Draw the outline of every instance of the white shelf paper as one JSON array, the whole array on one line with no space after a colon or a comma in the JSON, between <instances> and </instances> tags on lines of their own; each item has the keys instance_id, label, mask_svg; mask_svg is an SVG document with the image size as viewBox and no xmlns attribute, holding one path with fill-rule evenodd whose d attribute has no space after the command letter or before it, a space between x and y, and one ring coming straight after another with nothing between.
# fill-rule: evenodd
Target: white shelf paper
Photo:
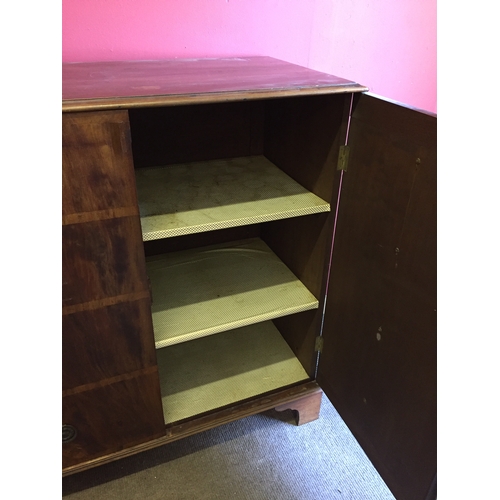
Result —
<instances>
[{"instance_id":1,"label":"white shelf paper","mask_svg":"<svg viewBox=\"0 0 500 500\"><path fill-rule=\"evenodd\" d=\"M143 237L144 241L159 239L264 222L330 211L331 205L301 186L263 156L243 157L137 169L136 180Z\"/></svg>"},{"instance_id":2,"label":"white shelf paper","mask_svg":"<svg viewBox=\"0 0 500 500\"><path fill-rule=\"evenodd\" d=\"M289 385L307 380L308 376L290 348L272 322L264 322L198 340L177 345L157 351L164 416L166 424L175 422Z\"/></svg>"},{"instance_id":3,"label":"white shelf paper","mask_svg":"<svg viewBox=\"0 0 500 500\"><path fill-rule=\"evenodd\" d=\"M319 302L262 240L255 238L236 243L208 247L147 258L147 273L151 280L153 300L152 313L156 347L160 348L283 316L317 308Z\"/></svg>"}]
</instances>

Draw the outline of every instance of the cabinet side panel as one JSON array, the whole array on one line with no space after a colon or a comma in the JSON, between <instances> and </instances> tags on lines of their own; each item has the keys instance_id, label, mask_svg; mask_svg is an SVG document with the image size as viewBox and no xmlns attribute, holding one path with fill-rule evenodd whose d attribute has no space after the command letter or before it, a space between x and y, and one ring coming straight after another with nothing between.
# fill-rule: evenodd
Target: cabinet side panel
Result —
<instances>
[{"instance_id":1,"label":"cabinet side panel","mask_svg":"<svg viewBox=\"0 0 500 500\"><path fill-rule=\"evenodd\" d=\"M319 364L318 381L396 497L411 500L424 500L436 473L436 118L407 108L362 95L353 112L349 139L351 155L348 171L344 172L324 330L324 345Z\"/></svg>"},{"instance_id":2,"label":"cabinet side panel","mask_svg":"<svg viewBox=\"0 0 500 500\"><path fill-rule=\"evenodd\" d=\"M156 367L148 373L97 388L69 395L63 398L63 425L71 425L76 431L76 436L73 440L62 445L63 459L63 469L111 454L132 446L166 435L161 402L158 373Z\"/></svg>"},{"instance_id":3,"label":"cabinet side panel","mask_svg":"<svg viewBox=\"0 0 500 500\"><path fill-rule=\"evenodd\" d=\"M111 216L115 214L127 213L127 215L138 214L138 209L132 160L128 115L127 111L110 111L104 112L74 113L64 114L62 119L63 183L62 199L63 215L63 224Z\"/></svg>"},{"instance_id":4,"label":"cabinet side panel","mask_svg":"<svg viewBox=\"0 0 500 500\"><path fill-rule=\"evenodd\" d=\"M339 149L339 145L344 144L347 118L345 112L346 100L350 100L350 95L339 95L312 96L290 99L271 100L266 103L265 114L264 155L272 162L307 189L331 204L335 194L334 182Z\"/></svg>"},{"instance_id":5,"label":"cabinet side panel","mask_svg":"<svg viewBox=\"0 0 500 500\"><path fill-rule=\"evenodd\" d=\"M266 103L265 118L264 155L296 181L329 203L332 208L331 212L264 224L262 228L262 238L294 273L320 301L320 308L313 313L302 313L299 317L281 318L274 322L308 373L314 377L316 366L315 340L320 333L321 321L334 223L340 175L337 169L339 146L344 144L347 132L349 107L351 99L351 94L315 96L270 101Z\"/></svg>"},{"instance_id":6,"label":"cabinet side panel","mask_svg":"<svg viewBox=\"0 0 500 500\"><path fill-rule=\"evenodd\" d=\"M270 223L264 225L261 232L262 238L320 302L320 307L311 314L302 313L301 318L284 317L274 321L276 325L310 376L314 378L316 365L315 341L320 332L324 292L326 281L328 251L331 244L334 215L331 212Z\"/></svg>"},{"instance_id":7,"label":"cabinet side panel","mask_svg":"<svg viewBox=\"0 0 500 500\"><path fill-rule=\"evenodd\" d=\"M156 365L156 356L153 339L150 300L146 298L141 300L127 301L100 308L80 311L64 315L62 319L62 356L63 390L77 387Z\"/></svg>"}]
</instances>

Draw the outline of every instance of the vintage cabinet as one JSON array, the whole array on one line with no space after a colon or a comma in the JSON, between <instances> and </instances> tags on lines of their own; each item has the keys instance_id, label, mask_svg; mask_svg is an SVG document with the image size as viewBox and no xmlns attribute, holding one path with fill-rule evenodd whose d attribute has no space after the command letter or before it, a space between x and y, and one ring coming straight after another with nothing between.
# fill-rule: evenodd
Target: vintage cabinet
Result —
<instances>
[{"instance_id":1,"label":"vintage cabinet","mask_svg":"<svg viewBox=\"0 0 500 500\"><path fill-rule=\"evenodd\" d=\"M239 418L273 408L298 410L301 423L318 417L322 390L328 395L397 498L422 499L435 496L436 446L436 116L367 95L365 86L266 57L218 59L63 64L63 306L63 474L69 474L172 441Z\"/></svg>"}]
</instances>

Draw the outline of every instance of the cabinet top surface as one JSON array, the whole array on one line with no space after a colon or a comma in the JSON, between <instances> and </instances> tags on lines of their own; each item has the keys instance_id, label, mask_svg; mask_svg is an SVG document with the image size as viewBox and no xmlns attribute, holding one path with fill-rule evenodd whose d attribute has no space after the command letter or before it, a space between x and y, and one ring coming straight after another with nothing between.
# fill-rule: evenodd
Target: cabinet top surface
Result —
<instances>
[{"instance_id":1,"label":"cabinet top surface","mask_svg":"<svg viewBox=\"0 0 500 500\"><path fill-rule=\"evenodd\" d=\"M129 61L78 63L64 63L62 69L63 111L110 109L148 106L227 101L328 93L364 92L368 88L351 81L268 57L243 57L239 58L177 59L158 61Z\"/></svg>"}]
</instances>

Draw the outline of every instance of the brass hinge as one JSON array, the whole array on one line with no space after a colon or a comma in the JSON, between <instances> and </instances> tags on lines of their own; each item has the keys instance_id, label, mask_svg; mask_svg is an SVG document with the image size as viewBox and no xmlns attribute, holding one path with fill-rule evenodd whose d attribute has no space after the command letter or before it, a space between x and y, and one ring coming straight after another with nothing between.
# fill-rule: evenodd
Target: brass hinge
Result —
<instances>
[{"instance_id":1,"label":"brass hinge","mask_svg":"<svg viewBox=\"0 0 500 500\"><path fill-rule=\"evenodd\" d=\"M318 336L315 340L315 349L314 347L315 352L317 352L321 353L323 348L323 337Z\"/></svg>"},{"instance_id":2,"label":"brass hinge","mask_svg":"<svg viewBox=\"0 0 500 500\"><path fill-rule=\"evenodd\" d=\"M350 150L349 146L345 145L344 146L340 146L339 151L337 170L340 170L347 171L348 167L349 154Z\"/></svg>"}]
</instances>

